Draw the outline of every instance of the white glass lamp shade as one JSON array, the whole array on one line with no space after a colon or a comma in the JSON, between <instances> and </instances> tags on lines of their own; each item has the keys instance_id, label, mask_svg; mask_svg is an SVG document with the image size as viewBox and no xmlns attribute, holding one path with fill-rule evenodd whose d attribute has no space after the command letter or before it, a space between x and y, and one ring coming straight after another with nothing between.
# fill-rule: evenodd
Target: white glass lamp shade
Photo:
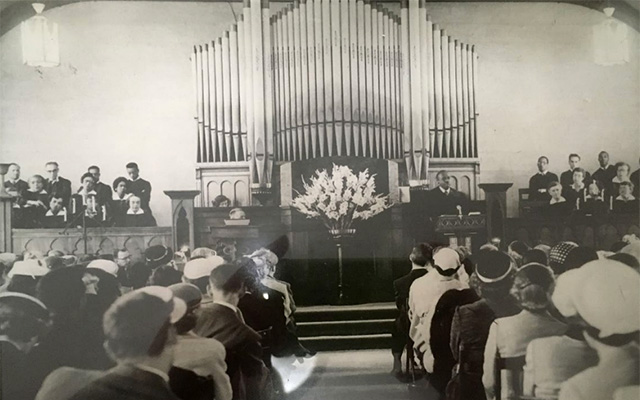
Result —
<instances>
[{"instance_id":1,"label":"white glass lamp shade","mask_svg":"<svg viewBox=\"0 0 640 400\"><path fill-rule=\"evenodd\" d=\"M29 66L38 67L54 67L60 65L59 54L58 27L56 23L48 21L41 13L45 6L39 2L32 5L38 14L23 22L21 26L23 59L23 63Z\"/></svg>"}]
</instances>

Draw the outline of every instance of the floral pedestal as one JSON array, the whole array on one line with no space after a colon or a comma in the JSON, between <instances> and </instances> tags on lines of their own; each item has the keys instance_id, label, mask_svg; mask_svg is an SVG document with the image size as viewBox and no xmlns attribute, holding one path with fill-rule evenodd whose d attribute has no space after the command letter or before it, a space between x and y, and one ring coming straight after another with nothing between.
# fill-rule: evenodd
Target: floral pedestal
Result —
<instances>
[{"instance_id":1,"label":"floral pedestal","mask_svg":"<svg viewBox=\"0 0 640 400\"><path fill-rule=\"evenodd\" d=\"M330 229L329 232L335 241L338 255L338 267L339 281L338 285L339 293L339 302L340 304L344 303L343 266L343 240L351 237L355 234L356 230L351 228L347 229Z\"/></svg>"}]
</instances>

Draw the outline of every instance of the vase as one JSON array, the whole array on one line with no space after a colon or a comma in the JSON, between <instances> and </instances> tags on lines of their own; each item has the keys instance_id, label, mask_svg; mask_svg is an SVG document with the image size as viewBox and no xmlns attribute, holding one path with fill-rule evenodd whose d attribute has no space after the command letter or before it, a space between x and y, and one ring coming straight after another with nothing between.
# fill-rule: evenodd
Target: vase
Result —
<instances>
[{"instance_id":1,"label":"vase","mask_svg":"<svg viewBox=\"0 0 640 400\"><path fill-rule=\"evenodd\" d=\"M333 238L336 243L337 250L338 256L338 263L339 281L338 285L339 293L339 304L344 304L343 277L343 254L342 250L343 240L352 236L355 235L356 230L353 228L348 228L346 229L329 229L329 232Z\"/></svg>"}]
</instances>

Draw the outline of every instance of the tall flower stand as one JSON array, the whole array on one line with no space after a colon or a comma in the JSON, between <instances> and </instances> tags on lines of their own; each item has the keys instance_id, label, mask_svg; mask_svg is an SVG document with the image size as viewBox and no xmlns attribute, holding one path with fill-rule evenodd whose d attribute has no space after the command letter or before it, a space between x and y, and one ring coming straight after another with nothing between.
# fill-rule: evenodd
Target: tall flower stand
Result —
<instances>
[{"instance_id":1,"label":"tall flower stand","mask_svg":"<svg viewBox=\"0 0 640 400\"><path fill-rule=\"evenodd\" d=\"M339 281L338 283L339 297L338 304L344 304L343 275L343 249L344 239L351 238L355 234L356 230L352 228L347 229L330 229L329 232L336 244L337 251L338 257L338 266Z\"/></svg>"}]
</instances>

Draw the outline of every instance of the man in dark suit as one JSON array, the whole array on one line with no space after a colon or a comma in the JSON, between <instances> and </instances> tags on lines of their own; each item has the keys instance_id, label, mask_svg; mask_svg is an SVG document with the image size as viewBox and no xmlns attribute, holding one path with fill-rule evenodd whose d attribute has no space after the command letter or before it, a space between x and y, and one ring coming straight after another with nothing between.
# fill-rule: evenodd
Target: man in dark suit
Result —
<instances>
[{"instance_id":1,"label":"man in dark suit","mask_svg":"<svg viewBox=\"0 0 640 400\"><path fill-rule=\"evenodd\" d=\"M65 205L69 203L72 193L71 182L63 177L59 176L59 163L52 161L45 164L45 169L48 176L45 183L45 191L51 195L56 194L62 198Z\"/></svg>"},{"instance_id":2,"label":"man in dark suit","mask_svg":"<svg viewBox=\"0 0 640 400\"><path fill-rule=\"evenodd\" d=\"M550 198L547 189L550 183L559 180L557 175L548 171L549 159L545 156L540 156L537 161L538 173L532 176L529 181L529 199L532 200L548 201Z\"/></svg>"},{"instance_id":3,"label":"man in dark suit","mask_svg":"<svg viewBox=\"0 0 640 400\"><path fill-rule=\"evenodd\" d=\"M98 201L102 204L108 204L112 199L113 194L110 186L100 181L101 172L99 166L93 165L88 168L88 172L94 177L95 183L95 190L97 194Z\"/></svg>"},{"instance_id":4,"label":"man in dark suit","mask_svg":"<svg viewBox=\"0 0 640 400\"><path fill-rule=\"evenodd\" d=\"M578 154L573 153L569 155L568 161L570 169L562 173L560 177L560 183L562 184L563 188L567 188L572 185L573 181L573 173L574 169L580 166L581 158ZM589 185L591 182L591 175L585 171L584 181L585 185Z\"/></svg>"},{"instance_id":5,"label":"man in dark suit","mask_svg":"<svg viewBox=\"0 0 640 400\"><path fill-rule=\"evenodd\" d=\"M407 274L395 280L393 284L395 295L395 301L399 312L394 325L392 335L392 352L394 360L393 369L391 373L398 376L402 373L402 366L401 359L405 346L410 342L409 333L409 329L410 325L407 312L408 312L407 305L411 284L417 279L425 275L428 271L426 267L432 263L432 257L433 249L428 243L421 243L414 247L409 257L412 267L411 271Z\"/></svg>"},{"instance_id":6,"label":"man in dark suit","mask_svg":"<svg viewBox=\"0 0 640 400\"><path fill-rule=\"evenodd\" d=\"M152 188L150 183L139 176L139 168L136 162L131 162L126 165L127 173L131 179L128 182L127 187L130 193L132 193L141 199L142 208L148 211L150 211L149 205L151 193Z\"/></svg>"},{"instance_id":7,"label":"man in dark suit","mask_svg":"<svg viewBox=\"0 0 640 400\"><path fill-rule=\"evenodd\" d=\"M8 194L17 199L21 199L24 193L28 190L29 186L25 181L20 179L20 167L17 163L13 163L9 165L7 173L7 178L4 182L4 187Z\"/></svg>"},{"instance_id":8,"label":"man in dark suit","mask_svg":"<svg viewBox=\"0 0 640 400\"><path fill-rule=\"evenodd\" d=\"M437 173L436 178L438 187L435 188L429 191L427 196L430 215L433 220L442 215L456 215L469 211L466 210L467 204L467 199L464 194L450 187L450 178L447 171L442 170Z\"/></svg>"},{"instance_id":9,"label":"man in dark suit","mask_svg":"<svg viewBox=\"0 0 640 400\"><path fill-rule=\"evenodd\" d=\"M237 264L222 264L211 271L209 290L214 302L206 307L201 308L194 332L200 336L216 339L223 344L226 350L227 373L230 378L233 391L234 399L262 399L263 388L268 372L262 360L261 336L244 322L244 318L238 307L239 300L246 292L246 282L249 276L245 268Z\"/></svg>"},{"instance_id":10,"label":"man in dark suit","mask_svg":"<svg viewBox=\"0 0 640 400\"><path fill-rule=\"evenodd\" d=\"M616 175L616 168L608 162L610 162L609 154L605 151L601 151L598 156L598 160L600 167L592 175L593 180L600 182L605 191L609 196L611 194L612 184L612 180Z\"/></svg>"},{"instance_id":11,"label":"man in dark suit","mask_svg":"<svg viewBox=\"0 0 640 400\"><path fill-rule=\"evenodd\" d=\"M119 364L100 378L94 380L70 398L74 400L109 400L116 399L179 400L170 390L168 374L174 359L174 346L177 341L174 324L185 315L187 308L184 301L174 297L172 292L167 287L149 286L126 294L115 301L105 314L104 320L105 346L111 357Z\"/></svg>"}]
</instances>

